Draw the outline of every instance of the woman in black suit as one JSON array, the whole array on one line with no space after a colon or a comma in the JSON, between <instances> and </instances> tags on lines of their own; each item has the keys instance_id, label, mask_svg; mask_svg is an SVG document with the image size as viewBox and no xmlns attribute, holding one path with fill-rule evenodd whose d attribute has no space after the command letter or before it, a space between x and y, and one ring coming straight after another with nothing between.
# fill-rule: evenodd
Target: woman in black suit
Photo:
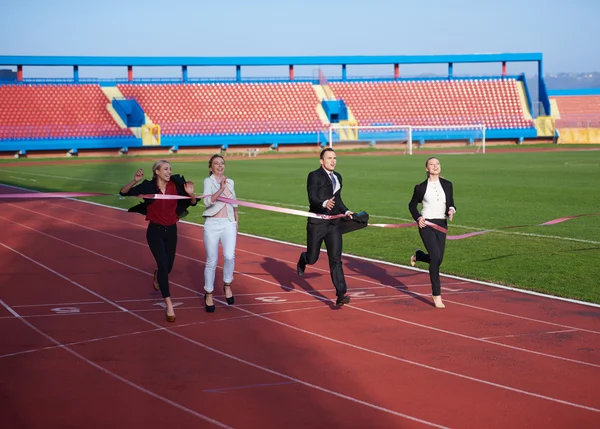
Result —
<instances>
[{"instance_id":1,"label":"woman in black suit","mask_svg":"<svg viewBox=\"0 0 600 429\"><path fill-rule=\"evenodd\" d=\"M432 157L426 160L427 180L415 186L412 198L408 205L411 215L418 223L420 236L428 253L418 250L411 257L410 263L413 267L417 261L428 263L432 290L433 301L436 308L445 308L441 298L441 287L439 269L443 259L445 249L446 233L427 225L425 221L447 229L447 218L451 221L456 211L453 196L453 187L451 182L440 177L441 169L439 159ZM417 208L418 203L422 204L420 213Z\"/></svg>"},{"instance_id":2,"label":"woman in black suit","mask_svg":"<svg viewBox=\"0 0 600 429\"><path fill-rule=\"evenodd\" d=\"M143 170L139 169L134 176L133 180L121 188L120 195L125 196L132 196L152 194L159 194L191 197L187 199L146 199L141 203L129 209L129 211L144 214L148 223L146 236L149 247L157 263L157 268L154 272L153 288L159 290L165 300L167 322L175 322L176 318L170 296L168 276L173 267L176 252L177 240L177 223L179 219L187 215L187 207L197 205L196 198L194 194L194 184L179 175L172 175L170 162L163 160L158 160L152 167L153 176L151 180L146 180L137 184L144 176Z\"/></svg>"}]
</instances>

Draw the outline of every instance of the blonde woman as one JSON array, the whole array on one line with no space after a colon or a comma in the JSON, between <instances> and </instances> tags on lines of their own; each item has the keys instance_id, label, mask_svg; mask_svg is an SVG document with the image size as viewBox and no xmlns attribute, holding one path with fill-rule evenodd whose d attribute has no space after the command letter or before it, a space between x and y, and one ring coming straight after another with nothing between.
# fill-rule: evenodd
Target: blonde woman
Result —
<instances>
[{"instance_id":1,"label":"blonde woman","mask_svg":"<svg viewBox=\"0 0 600 429\"><path fill-rule=\"evenodd\" d=\"M427 179L423 182L415 186L412 198L408 205L411 215L418 224L420 236L428 253L418 250L411 257L410 262L413 267L417 261L429 264L429 271L432 288L432 298L435 308L445 308L441 296L441 285L439 271L443 258L445 250L446 234L426 225L426 221L447 229L447 220L452 221L456 210L453 195L453 186L451 182L441 177L441 167L440 162L436 157L431 157L425 162ZM416 208L420 202L422 206L421 211Z\"/></svg>"},{"instance_id":2,"label":"blonde woman","mask_svg":"<svg viewBox=\"0 0 600 429\"><path fill-rule=\"evenodd\" d=\"M133 196L151 194L190 196L190 199L164 199L145 199L144 202L129 209L129 211L144 214L148 223L146 236L149 247L156 261L157 268L154 272L153 288L161 293L166 305L166 321L175 323L176 317L171 300L168 275L172 270L175 258L177 242L177 223L179 219L187 214L187 207L198 204L194 195L194 184L179 175L172 175L171 166L167 160L160 160L155 162L152 168L153 176L151 180L145 180L139 184L137 184L144 176L143 169L139 169L134 176L134 179L120 190L121 196Z\"/></svg>"}]
</instances>

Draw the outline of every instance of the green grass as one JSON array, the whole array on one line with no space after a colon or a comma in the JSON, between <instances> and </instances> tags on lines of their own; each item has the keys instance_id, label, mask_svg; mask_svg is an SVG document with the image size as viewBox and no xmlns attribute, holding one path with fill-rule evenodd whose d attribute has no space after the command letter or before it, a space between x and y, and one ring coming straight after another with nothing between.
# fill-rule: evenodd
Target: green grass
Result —
<instances>
[{"instance_id":1,"label":"green grass","mask_svg":"<svg viewBox=\"0 0 600 429\"><path fill-rule=\"evenodd\" d=\"M485 155L439 155L444 176L454 183L457 212L449 234L455 235L479 229L492 229L510 225L537 224L559 217L600 211L600 194L597 183L600 171L600 152L572 152L509 153L489 153ZM552 226L535 226L504 230L462 240L448 242L442 272L591 302L600 303L600 217L591 216L576 219ZM424 179L425 153L411 156L346 156L339 151L337 169L344 177L343 200L351 210L369 212L372 223L398 223L410 220L407 207L414 185ZM132 158L131 162L101 162L59 165L19 165L19 161L0 166L0 182L37 190L117 193L120 187L131 179L137 168L143 167L148 173L152 162ZM227 174L236 181L236 191L239 199L306 210L307 206L306 179L307 173L319 166L318 159L308 154L307 158L227 160ZM413 249L423 246L414 228L386 229L372 227L344 236L344 252L406 265ZM240 231L295 243L305 243L305 218L240 207ZM206 161L197 162L175 157L172 164L174 172L184 174L188 180L195 180L198 195L208 168ZM125 208L134 204L137 200L112 197L96 197L93 201ZM193 209L186 220L202 223L202 209Z\"/></svg>"}]
</instances>

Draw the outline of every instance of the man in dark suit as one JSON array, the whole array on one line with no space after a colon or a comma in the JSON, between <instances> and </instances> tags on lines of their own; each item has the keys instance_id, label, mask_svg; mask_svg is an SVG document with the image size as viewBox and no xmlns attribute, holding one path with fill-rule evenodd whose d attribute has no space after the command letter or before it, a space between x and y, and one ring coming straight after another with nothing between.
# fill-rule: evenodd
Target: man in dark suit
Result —
<instances>
[{"instance_id":1,"label":"man in dark suit","mask_svg":"<svg viewBox=\"0 0 600 429\"><path fill-rule=\"evenodd\" d=\"M329 219L309 218L307 222L307 251L301 253L297 266L297 272L299 276L303 275L307 264L312 265L319 259L321 245L325 240L332 281L336 289L337 300L336 305L340 306L350 302L350 297L346 295L346 284L342 264L342 236L343 230L342 226L343 218ZM344 204L341 197L342 181L341 175L334 171L336 164L336 154L332 148L324 148L320 155L320 168L309 173L307 180L307 187L310 212L323 215L344 215L351 220L353 213Z\"/></svg>"}]
</instances>

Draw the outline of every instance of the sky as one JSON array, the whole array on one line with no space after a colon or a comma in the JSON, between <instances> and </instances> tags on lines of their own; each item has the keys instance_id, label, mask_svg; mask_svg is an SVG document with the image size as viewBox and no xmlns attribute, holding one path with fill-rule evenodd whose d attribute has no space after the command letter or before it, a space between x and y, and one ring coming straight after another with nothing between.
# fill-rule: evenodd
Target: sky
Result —
<instances>
[{"instance_id":1,"label":"sky","mask_svg":"<svg viewBox=\"0 0 600 429\"><path fill-rule=\"evenodd\" d=\"M445 0L412 1L392 0L176 0L106 0L95 2L83 0L0 0L0 55L114 56L293 56L348 55L410 55L539 52L544 56L544 73L600 71L600 0L594 0ZM487 65L455 65L455 75L500 74L500 64ZM402 75L446 72L446 66L407 66L401 68ZM371 76L393 72L387 67L365 66L349 71L349 75ZM99 70L81 68L80 77L92 77L111 73L118 77L126 77L125 69ZM535 75L537 69L534 64L509 65L509 74ZM190 76L234 74L232 68L190 70ZM180 69L140 71L146 75L180 75ZM286 69L252 70L253 75L285 75ZM25 77L51 77L46 69L26 70ZM296 76L309 76L315 72L314 67L296 71ZM52 73L72 76L72 70L53 68ZM328 68L325 74L340 75L338 68Z\"/></svg>"}]
</instances>

